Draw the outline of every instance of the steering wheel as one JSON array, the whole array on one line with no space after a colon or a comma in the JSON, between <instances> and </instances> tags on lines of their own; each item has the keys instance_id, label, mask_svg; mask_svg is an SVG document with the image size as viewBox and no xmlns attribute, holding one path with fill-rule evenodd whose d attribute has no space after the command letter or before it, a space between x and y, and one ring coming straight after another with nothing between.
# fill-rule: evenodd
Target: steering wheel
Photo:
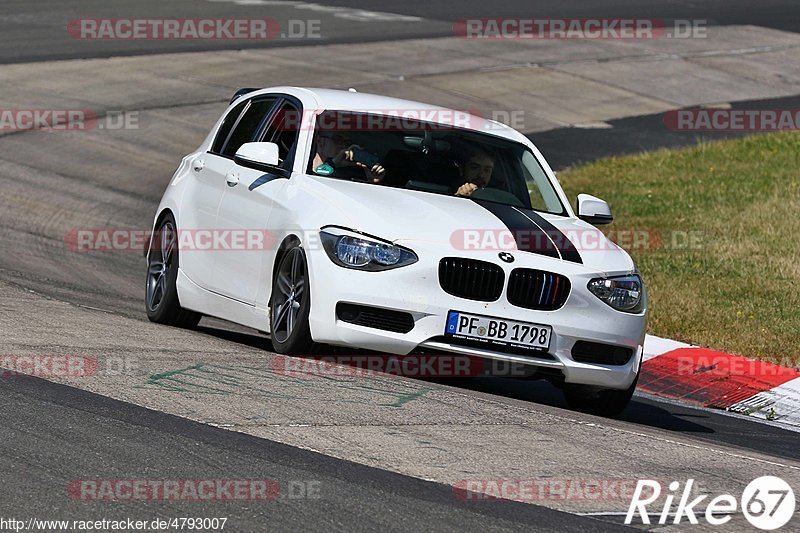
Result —
<instances>
[{"instance_id":1,"label":"steering wheel","mask_svg":"<svg viewBox=\"0 0 800 533\"><path fill-rule=\"evenodd\" d=\"M471 198L496 202L519 207L524 207L524 206L520 199L511 193L500 189L490 188L482 188L474 191L470 196Z\"/></svg>"}]
</instances>

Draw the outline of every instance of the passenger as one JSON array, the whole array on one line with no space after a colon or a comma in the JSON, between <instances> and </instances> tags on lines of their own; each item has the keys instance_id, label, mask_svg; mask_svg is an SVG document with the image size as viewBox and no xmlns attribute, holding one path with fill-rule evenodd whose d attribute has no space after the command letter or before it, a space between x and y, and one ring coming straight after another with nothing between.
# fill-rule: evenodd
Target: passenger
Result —
<instances>
[{"instance_id":1,"label":"passenger","mask_svg":"<svg viewBox=\"0 0 800 533\"><path fill-rule=\"evenodd\" d=\"M385 174L385 169L378 163L369 168L363 163L354 160L355 156L355 150L362 150L360 146L353 144L349 135L345 133L325 132L319 134L317 142L316 153L312 165L315 174L360 180L366 180L373 183L381 183Z\"/></svg>"}]
</instances>

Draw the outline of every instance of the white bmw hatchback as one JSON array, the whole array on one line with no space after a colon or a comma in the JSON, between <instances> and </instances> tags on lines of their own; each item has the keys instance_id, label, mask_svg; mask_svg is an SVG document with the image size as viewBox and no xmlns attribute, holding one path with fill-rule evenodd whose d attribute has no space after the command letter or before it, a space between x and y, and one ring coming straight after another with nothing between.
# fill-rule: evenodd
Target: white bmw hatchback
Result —
<instances>
[{"instance_id":1,"label":"white bmw hatchback","mask_svg":"<svg viewBox=\"0 0 800 533\"><path fill-rule=\"evenodd\" d=\"M637 382L645 336L646 292L630 256L591 225L612 222L609 205L593 196L579 195L575 213L546 161L529 139L507 126L470 114L420 103L348 91L286 87L240 90L201 146L184 158L169 184L155 215L153 241L148 252L146 303L148 317L155 322L191 327L208 314L269 333L276 353L306 354L316 345L336 345L395 354L445 352L516 363L562 387L570 406L602 414L615 415L629 403Z\"/></svg>"}]
</instances>

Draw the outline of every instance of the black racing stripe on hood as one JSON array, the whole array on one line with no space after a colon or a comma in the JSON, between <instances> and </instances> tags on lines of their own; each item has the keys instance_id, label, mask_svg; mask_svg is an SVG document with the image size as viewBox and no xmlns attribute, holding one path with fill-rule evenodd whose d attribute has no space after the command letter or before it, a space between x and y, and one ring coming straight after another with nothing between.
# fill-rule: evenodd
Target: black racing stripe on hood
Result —
<instances>
[{"instance_id":1,"label":"black racing stripe on hood","mask_svg":"<svg viewBox=\"0 0 800 533\"><path fill-rule=\"evenodd\" d=\"M531 218L535 224L536 224L547 233L555 244L564 260L582 264L582 259L576 247L564 233L548 221L537 212L531 209L515 208L527 217Z\"/></svg>"},{"instance_id":2,"label":"black racing stripe on hood","mask_svg":"<svg viewBox=\"0 0 800 533\"><path fill-rule=\"evenodd\" d=\"M559 258L560 254L544 230L521 212L508 205L487 201L471 199L476 203L490 212L504 224L512 234L519 250Z\"/></svg>"},{"instance_id":3,"label":"black racing stripe on hood","mask_svg":"<svg viewBox=\"0 0 800 533\"><path fill-rule=\"evenodd\" d=\"M517 208L513 206L487 201L471 199L476 203L489 211L499 219L509 230L512 234L519 250L548 256L582 264L582 259L577 249L565 234L535 211L530 209Z\"/></svg>"}]
</instances>

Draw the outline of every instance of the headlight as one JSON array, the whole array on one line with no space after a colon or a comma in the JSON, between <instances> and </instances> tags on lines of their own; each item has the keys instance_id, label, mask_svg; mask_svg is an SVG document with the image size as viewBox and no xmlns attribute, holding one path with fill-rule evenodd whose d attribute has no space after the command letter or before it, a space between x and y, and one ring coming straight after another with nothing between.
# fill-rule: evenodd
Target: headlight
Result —
<instances>
[{"instance_id":1,"label":"headlight","mask_svg":"<svg viewBox=\"0 0 800 533\"><path fill-rule=\"evenodd\" d=\"M588 289L596 296L614 309L625 312L634 313L640 313L644 307L645 299L645 288L641 278L637 275L626 276L609 278L602 278L591 280L588 285Z\"/></svg>"},{"instance_id":2,"label":"headlight","mask_svg":"<svg viewBox=\"0 0 800 533\"><path fill-rule=\"evenodd\" d=\"M417 262L418 258L411 250L386 242L358 235L339 228L329 227L320 231L321 242L327 254L334 263L344 267L368 271L381 271L401 267Z\"/></svg>"}]
</instances>

